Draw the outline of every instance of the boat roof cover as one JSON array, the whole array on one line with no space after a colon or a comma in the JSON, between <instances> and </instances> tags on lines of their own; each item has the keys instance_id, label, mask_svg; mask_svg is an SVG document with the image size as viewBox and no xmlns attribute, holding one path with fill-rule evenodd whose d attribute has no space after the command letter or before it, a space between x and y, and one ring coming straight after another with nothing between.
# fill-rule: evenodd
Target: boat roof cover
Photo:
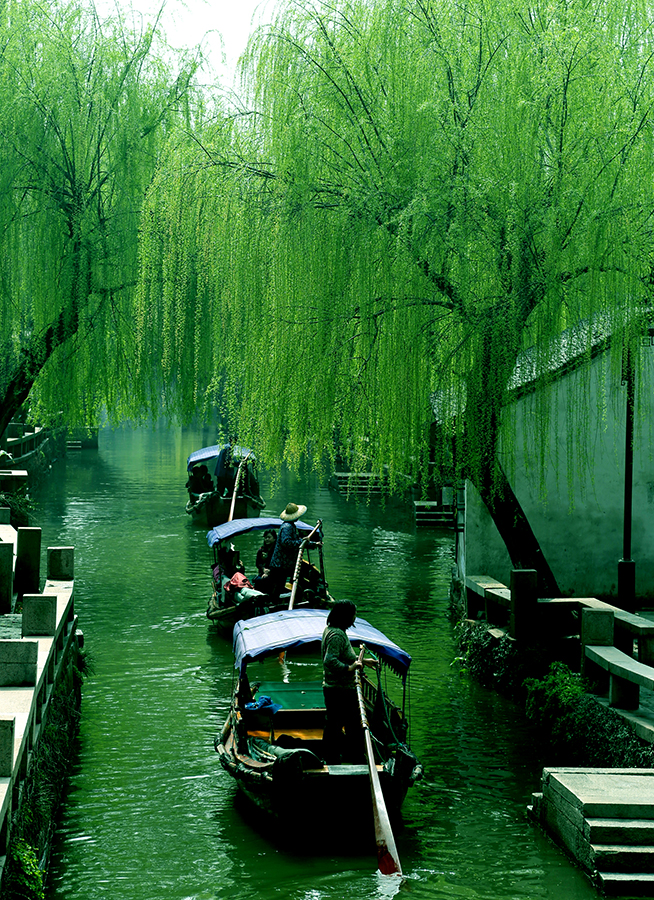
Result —
<instances>
[{"instance_id":1,"label":"boat roof cover","mask_svg":"<svg viewBox=\"0 0 654 900\"><path fill-rule=\"evenodd\" d=\"M322 609L294 609L281 611L237 622L234 627L233 642L236 668L243 672L248 663L285 650L313 643L320 643L329 611ZM404 679L407 675L411 660L411 656L365 620L357 617L353 626L346 631L352 643L362 642Z\"/></svg>"},{"instance_id":2,"label":"boat roof cover","mask_svg":"<svg viewBox=\"0 0 654 900\"><path fill-rule=\"evenodd\" d=\"M229 448L230 444L223 444L221 445L214 445L194 451L187 459L187 470L189 473L195 464L203 462L217 458L223 450ZM243 458L250 454L251 461L255 459L254 453L247 448L235 445L232 449L232 458Z\"/></svg>"},{"instance_id":3,"label":"boat roof cover","mask_svg":"<svg viewBox=\"0 0 654 900\"><path fill-rule=\"evenodd\" d=\"M210 547L225 539L253 531L260 531L279 528L284 522L281 518L273 517L258 517L254 518L246 518L234 519L216 526L207 533L207 540ZM294 523L300 531L311 532L315 527L299 520Z\"/></svg>"}]
</instances>

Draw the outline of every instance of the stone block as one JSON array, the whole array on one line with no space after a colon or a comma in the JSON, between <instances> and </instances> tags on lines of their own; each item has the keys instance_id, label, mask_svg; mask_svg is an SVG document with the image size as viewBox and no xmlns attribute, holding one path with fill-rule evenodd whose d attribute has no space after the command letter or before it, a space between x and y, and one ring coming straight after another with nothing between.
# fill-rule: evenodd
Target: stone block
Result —
<instances>
[{"instance_id":1,"label":"stone block","mask_svg":"<svg viewBox=\"0 0 654 900\"><path fill-rule=\"evenodd\" d=\"M54 580L73 580L74 576L74 547L51 547L47 549L47 578Z\"/></svg>"},{"instance_id":2,"label":"stone block","mask_svg":"<svg viewBox=\"0 0 654 900\"><path fill-rule=\"evenodd\" d=\"M589 843L584 837L583 828L583 818L575 814L576 810L565 803L561 803L561 795L552 795L545 803L543 822L546 829L555 836L584 867L588 868L590 862L591 850Z\"/></svg>"},{"instance_id":3,"label":"stone block","mask_svg":"<svg viewBox=\"0 0 654 900\"><path fill-rule=\"evenodd\" d=\"M14 586L15 591L19 596L28 593L35 593L39 591L40 560L41 548L41 528L33 527L19 527L17 531L17 541Z\"/></svg>"},{"instance_id":4,"label":"stone block","mask_svg":"<svg viewBox=\"0 0 654 900\"><path fill-rule=\"evenodd\" d=\"M582 608L581 613L581 640L582 646L614 646L614 613L613 609Z\"/></svg>"},{"instance_id":5,"label":"stone block","mask_svg":"<svg viewBox=\"0 0 654 900\"><path fill-rule=\"evenodd\" d=\"M36 684L38 652L38 641L0 640L0 686L31 686Z\"/></svg>"},{"instance_id":6,"label":"stone block","mask_svg":"<svg viewBox=\"0 0 654 900\"><path fill-rule=\"evenodd\" d=\"M13 543L5 542L0 541L0 614L10 613L12 608L13 588L13 574L14 552Z\"/></svg>"},{"instance_id":7,"label":"stone block","mask_svg":"<svg viewBox=\"0 0 654 900\"><path fill-rule=\"evenodd\" d=\"M28 479L28 472L25 470L10 469L12 470L0 469L0 490L4 493L11 493Z\"/></svg>"},{"instance_id":8,"label":"stone block","mask_svg":"<svg viewBox=\"0 0 654 900\"><path fill-rule=\"evenodd\" d=\"M54 636L56 629L57 603L57 595L23 594L22 636Z\"/></svg>"},{"instance_id":9,"label":"stone block","mask_svg":"<svg viewBox=\"0 0 654 900\"><path fill-rule=\"evenodd\" d=\"M510 583L510 606L509 627L510 635L522 642L530 642L536 639L538 628L537 614L538 606L537 583L537 570L513 570L511 572Z\"/></svg>"},{"instance_id":10,"label":"stone block","mask_svg":"<svg viewBox=\"0 0 654 900\"><path fill-rule=\"evenodd\" d=\"M0 715L0 778L10 778L12 774L13 768L15 729L15 717L8 715Z\"/></svg>"},{"instance_id":11,"label":"stone block","mask_svg":"<svg viewBox=\"0 0 654 900\"><path fill-rule=\"evenodd\" d=\"M615 673L611 673L609 695L609 707L627 710L638 710L640 703L640 690L639 685L619 676Z\"/></svg>"}]
</instances>

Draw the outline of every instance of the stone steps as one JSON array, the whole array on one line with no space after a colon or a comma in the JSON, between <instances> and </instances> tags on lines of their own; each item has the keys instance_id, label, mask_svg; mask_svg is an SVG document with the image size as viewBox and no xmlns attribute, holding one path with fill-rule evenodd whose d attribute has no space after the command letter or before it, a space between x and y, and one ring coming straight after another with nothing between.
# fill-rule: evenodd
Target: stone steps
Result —
<instances>
[{"instance_id":1,"label":"stone steps","mask_svg":"<svg viewBox=\"0 0 654 900\"><path fill-rule=\"evenodd\" d=\"M436 501L414 501L415 520L417 525L449 527L454 527L456 523L456 512L451 508L444 507Z\"/></svg>"},{"instance_id":2,"label":"stone steps","mask_svg":"<svg viewBox=\"0 0 654 900\"><path fill-rule=\"evenodd\" d=\"M589 838L592 845L608 845L612 844L650 846L654 847L654 821L645 819L634 819L620 820L612 818L586 818Z\"/></svg>"},{"instance_id":3,"label":"stone steps","mask_svg":"<svg viewBox=\"0 0 654 900\"><path fill-rule=\"evenodd\" d=\"M647 897L651 898L654 894L654 873L598 873L598 885L605 895L624 898Z\"/></svg>"},{"instance_id":4,"label":"stone steps","mask_svg":"<svg viewBox=\"0 0 654 900\"><path fill-rule=\"evenodd\" d=\"M337 490L343 493L350 494L381 494L384 486L379 477L371 473L357 472L335 472L332 477L332 486Z\"/></svg>"},{"instance_id":5,"label":"stone steps","mask_svg":"<svg viewBox=\"0 0 654 900\"><path fill-rule=\"evenodd\" d=\"M654 871L654 848L650 846L628 845L590 845L598 872L617 873L638 873Z\"/></svg>"},{"instance_id":6,"label":"stone steps","mask_svg":"<svg viewBox=\"0 0 654 900\"><path fill-rule=\"evenodd\" d=\"M552 768L543 771L543 793L533 795L533 816L552 833L575 857L606 896L623 897L654 897L654 769L596 769Z\"/></svg>"}]
</instances>

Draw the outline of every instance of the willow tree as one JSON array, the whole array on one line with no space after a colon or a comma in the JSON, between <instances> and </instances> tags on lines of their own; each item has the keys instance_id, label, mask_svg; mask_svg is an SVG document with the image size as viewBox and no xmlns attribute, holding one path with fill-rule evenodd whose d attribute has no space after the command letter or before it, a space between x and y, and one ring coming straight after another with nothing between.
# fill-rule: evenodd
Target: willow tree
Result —
<instances>
[{"instance_id":1,"label":"willow tree","mask_svg":"<svg viewBox=\"0 0 654 900\"><path fill-rule=\"evenodd\" d=\"M137 236L140 206L159 158L162 141L170 127L188 119L194 61L182 59L176 73L155 49L155 33L151 27L136 35L111 22L101 23L90 5L71 0L21 0L0 5L0 435L26 399L44 420L63 411L67 424L92 420L102 407L119 413L130 401L132 318L131 299L136 280Z\"/></svg>"},{"instance_id":2,"label":"willow tree","mask_svg":"<svg viewBox=\"0 0 654 900\"><path fill-rule=\"evenodd\" d=\"M478 486L517 566L538 567L546 591L557 587L499 462L510 459L514 436L506 405L519 353L533 345L544 379L563 330L603 314L620 343L635 309L649 302L652 281L654 30L646 3L617 0L336 0L328 4L288 3L272 28L255 36L244 60L245 101L231 118L220 120L167 160L150 193L142 247L138 350L144 367L153 353L162 358L166 379L185 388L170 401L187 413L220 390L238 424L239 438L252 442L267 461L325 457L343 449L380 471L388 465L393 482L427 469L430 425L437 414L443 445L456 447L456 465Z\"/></svg>"}]
</instances>

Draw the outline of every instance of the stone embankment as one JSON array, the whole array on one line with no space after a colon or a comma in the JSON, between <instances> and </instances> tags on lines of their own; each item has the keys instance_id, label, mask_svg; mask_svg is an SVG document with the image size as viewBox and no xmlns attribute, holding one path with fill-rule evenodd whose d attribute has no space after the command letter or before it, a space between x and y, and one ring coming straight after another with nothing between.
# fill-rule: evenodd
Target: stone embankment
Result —
<instances>
[{"instance_id":1,"label":"stone embankment","mask_svg":"<svg viewBox=\"0 0 654 900\"><path fill-rule=\"evenodd\" d=\"M71 671L76 662L82 639L74 609L74 551L72 547L52 547L47 549L47 573L42 588L40 582L41 533L39 528L13 528L9 523L9 509L0 509L0 890L4 887L5 866L13 837L12 832L23 802L24 786L31 774L30 770L47 722L53 698L63 679L71 680ZM35 848L41 854L44 848Z\"/></svg>"},{"instance_id":2,"label":"stone embankment","mask_svg":"<svg viewBox=\"0 0 654 900\"><path fill-rule=\"evenodd\" d=\"M485 622L492 638L524 641L527 646L559 641L576 648L577 668L593 686L594 700L618 714L640 740L654 745L654 621L646 616L631 613L594 598L549 599L537 597L535 571L513 571L509 588L487 575L466 577L466 614L469 620ZM544 768L540 791L533 794L529 814L577 860L604 894L623 897L654 897L654 768Z\"/></svg>"}]
</instances>

